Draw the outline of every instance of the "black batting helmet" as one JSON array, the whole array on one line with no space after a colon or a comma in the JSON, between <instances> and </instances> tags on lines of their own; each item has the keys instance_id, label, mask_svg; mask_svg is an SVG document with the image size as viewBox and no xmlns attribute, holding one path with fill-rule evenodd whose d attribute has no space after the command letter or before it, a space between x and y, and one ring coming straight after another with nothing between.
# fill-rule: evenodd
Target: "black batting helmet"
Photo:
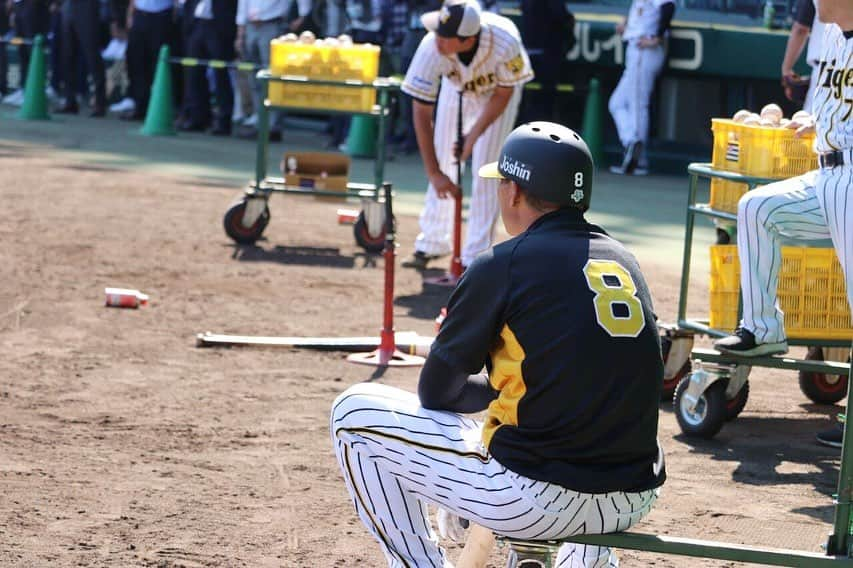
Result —
<instances>
[{"instance_id":1,"label":"black batting helmet","mask_svg":"<svg viewBox=\"0 0 853 568\"><path fill-rule=\"evenodd\" d=\"M544 201L587 210L591 199L594 164L589 148L579 135L569 128L555 123L542 121L523 124L511 132L503 144L499 160L481 167L478 173L480 177L496 179L509 179L514 181L527 193Z\"/></svg>"}]
</instances>

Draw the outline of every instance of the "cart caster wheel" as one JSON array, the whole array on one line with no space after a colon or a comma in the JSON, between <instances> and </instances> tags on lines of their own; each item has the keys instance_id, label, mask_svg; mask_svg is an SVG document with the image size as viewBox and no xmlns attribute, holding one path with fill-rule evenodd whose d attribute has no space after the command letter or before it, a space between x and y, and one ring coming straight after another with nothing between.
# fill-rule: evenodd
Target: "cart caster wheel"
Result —
<instances>
[{"instance_id":1,"label":"cart caster wheel","mask_svg":"<svg viewBox=\"0 0 853 568\"><path fill-rule=\"evenodd\" d=\"M354 235L356 243L367 252L372 253L381 253L384 249L386 237L386 231L384 227L378 236L371 236L368 230L367 223L365 216L364 211L361 211L354 225Z\"/></svg>"},{"instance_id":2,"label":"cart caster wheel","mask_svg":"<svg viewBox=\"0 0 853 568\"><path fill-rule=\"evenodd\" d=\"M747 380L732 400L726 400L726 416L725 421L732 421L742 412L746 405L749 394L749 383Z\"/></svg>"},{"instance_id":3,"label":"cart caster wheel","mask_svg":"<svg viewBox=\"0 0 853 568\"><path fill-rule=\"evenodd\" d=\"M223 218L223 223L226 234L238 244L254 244L261 236L269 222L271 215L267 205L264 206L264 210L255 222L249 227L245 227L242 222L247 206L247 200L244 198L230 207Z\"/></svg>"},{"instance_id":4,"label":"cart caster wheel","mask_svg":"<svg viewBox=\"0 0 853 568\"><path fill-rule=\"evenodd\" d=\"M686 376L679 383L674 394L673 407L678 423L683 433L690 437L695 437L711 439L719 432L726 420L728 415L727 402L725 396L726 380L719 380L710 385L700 396L693 410L690 410L690 404L685 396L687 388L690 383L690 376Z\"/></svg>"},{"instance_id":5,"label":"cart caster wheel","mask_svg":"<svg viewBox=\"0 0 853 568\"><path fill-rule=\"evenodd\" d=\"M832 375L803 371L799 371L799 384L802 392L812 401L819 404L834 404L845 398L847 394L848 384L848 377L844 375ZM822 347L808 347L806 359L824 361L824 353Z\"/></svg>"},{"instance_id":6,"label":"cart caster wheel","mask_svg":"<svg viewBox=\"0 0 853 568\"><path fill-rule=\"evenodd\" d=\"M507 561L506 568L544 568L546 565L543 560L539 560L530 558L519 559L518 553L514 550L510 550Z\"/></svg>"},{"instance_id":7,"label":"cart caster wheel","mask_svg":"<svg viewBox=\"0 0 853 568\"><path fill-rule=\"evenodd\" d=\"M665 401L672 401L676 389L681 379L688 375L692 369L691 361L689 355L689 347L684 354L684 348L673 350L673 345L681 345L682 338L677 338L673 339L668 331L660 336L661 346L665 369L670 365L669 359L671 356L684 357L684 364L670 377L666 379L666 371L663 381L660 400ZM692 339L687 345L692 346ZM677 365L677 360L672 362Z\"/></svg>"}]
</instances>

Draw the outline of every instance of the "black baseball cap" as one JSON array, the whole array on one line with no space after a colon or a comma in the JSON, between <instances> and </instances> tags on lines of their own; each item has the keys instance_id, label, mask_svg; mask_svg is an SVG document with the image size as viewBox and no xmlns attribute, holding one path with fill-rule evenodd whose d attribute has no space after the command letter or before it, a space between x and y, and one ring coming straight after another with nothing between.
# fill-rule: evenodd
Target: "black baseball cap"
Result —
<instances>
[{"instance_id":1,"label":"black baseball cap","mask_svg":"<svg viewBox=\"0 0 853 568\"><path fill-rule=\"evenodd\" d=\"M480 30L481 7L476 0L446 0L440 10L426 13L422 15L421 20L425 28L441 37L449 38L460 37L468 37L476 35Z\"/></svg>"}]
</instances>

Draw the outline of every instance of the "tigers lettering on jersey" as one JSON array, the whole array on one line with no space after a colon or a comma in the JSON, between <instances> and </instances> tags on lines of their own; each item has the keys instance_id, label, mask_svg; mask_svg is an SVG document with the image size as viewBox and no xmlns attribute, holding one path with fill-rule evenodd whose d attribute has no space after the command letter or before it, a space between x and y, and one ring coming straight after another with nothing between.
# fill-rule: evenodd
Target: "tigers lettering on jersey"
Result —
<instances>
[{"instance_id":1,"label":"tigers lettering on jersey","mask_svg":"<svg viewBox=\"0 0 853 568\"><path fill-rule=\"evenodd\" d=\"M853 68L843 69L837 69L830 65L826 60L821 63L822 88L832 88L831 94L837 99L842 97L842 93L843 87L848 87L853 86Z\"/></svg>"},{"instance_id":2,"label":"tigers lettering on jersey","mask_svg":"<svg viewBox=\"0 0 853 568\"><path fill-rule=\"evenodd\" d=\"M497 78L495 72L491 72L486 74L477 76L477 77L462 84L462 90L466 92L477 92L490 91L494 88ZM453 70L448 75L448 79L455 83L460 83L460 75L457 70Z\"/></svg>"},{"instance_id":3,"label":"tigers lettering on jersey","mask_svg":"<svg viewBox=\"0 0 853 568\"><path fill-rule=\"evenodd\" d=\"M850 119L853 115L853 38L846 38L837 24L827 24L822 42L823 48L819 62L818 74L812 107L815 123L816 134L815 149L819 152L827 152L839 150L849 150L853 145L853 123Z\"/></svg>"}]
</instances>

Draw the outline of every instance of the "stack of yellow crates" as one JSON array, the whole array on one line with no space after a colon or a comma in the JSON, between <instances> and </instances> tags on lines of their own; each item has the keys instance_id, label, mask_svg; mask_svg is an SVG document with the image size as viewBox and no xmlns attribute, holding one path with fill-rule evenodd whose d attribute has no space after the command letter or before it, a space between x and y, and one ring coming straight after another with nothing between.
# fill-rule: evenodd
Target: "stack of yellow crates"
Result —
<instances>
[{"instance_id":1,"label":"stack of yellow crates","mask_svg":"<svg viewBox=\"0 0 853 568\"><path fill-rule=\"evenodd\" d=\"M356 112L371 112L375 104L376 91L370 87L348 87L310 84L310 80L372 83L378 76L380 47L372 44L354 44L344 38L330 38L318 40L290 35L275 39L271 43L271 58L270 71L273 76L286 76L304 78L305 84L286 82L269 81L269 100L271 105L296 108Z\"/></svg>"}]
</instances>

